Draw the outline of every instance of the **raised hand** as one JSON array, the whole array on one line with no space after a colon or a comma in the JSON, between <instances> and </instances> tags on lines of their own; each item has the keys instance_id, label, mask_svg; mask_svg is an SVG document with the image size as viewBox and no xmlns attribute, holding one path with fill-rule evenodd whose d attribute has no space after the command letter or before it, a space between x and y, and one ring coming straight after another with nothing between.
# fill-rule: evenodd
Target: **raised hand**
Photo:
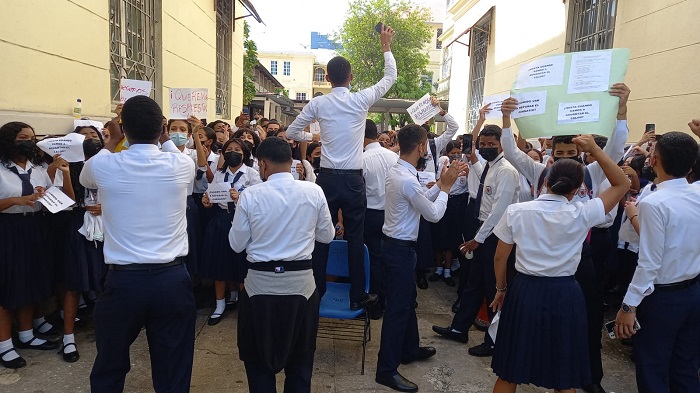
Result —
<instances>
[{"instance_id":1,"label":"raised hand","mask_svg":"<svg viewBox=\"0 0 700 393\"><path fill-rule=\"evenodd\" d=\"M628 100L631 90L623 83L614 83L609 90L609 95L616 96L620 98L619 102L618 117L626 117L627 111L627 104Z\"/></svg>"},{"instance_id":2,"label":"raised hand","mask_svg":"<svg viewBox=\"0 0 700 393\"><path fill-rule=\"evenodd\" d=\"M513 112L518 109L518 107L519 101L512 97L510 97L503 101L501 108L501 111L503 115L503 117L510 117Z\"/></svg>"},{"instance_id":3,"label":"raised hand","mask_svg":"<svg viewBox=\"0 0 700 393\"><path fill-rule=\"evenodd\" d=\"M700 137L700 119L694 119L690 121L692 122L687 123L693 133L697 136Z\"/></svg>"},{"instance_id":4,"label":"raised hand","mask_svg":"<svg viewBox=\"0 0 700 393\"><path fill-rule=\"evenodd\" d=\"M596 144L594 139L592 135L580 135L580 136L573 138L573 142L577 144L583 151L588 153L592 153L597 150L600 150L600 147Z\"/></svg>"},{"instance_id":5,"label":"raised hand","mask_svg":"<svg viewBox=\"0 0 700 393\"><path fill-rule=\"evenodd\" d=\"M384 52L388 52L392 49L390 48L395 32L391 27L385 24L382 24L382 30L380 36L381 45Z\"/></svg>"},{"instance_id":6,"label":"raised hand","mask_svg":"<svg viewBox=\"0 0 700 393\"><path fill-rule=\"evenodd\" d=\"M486 114L490 113L492 109L490 106L491 106L491 103L486 103L479 111L479 118L478 120L483 122L484 121L486 120Z\"/></svg>"}]
</instances>

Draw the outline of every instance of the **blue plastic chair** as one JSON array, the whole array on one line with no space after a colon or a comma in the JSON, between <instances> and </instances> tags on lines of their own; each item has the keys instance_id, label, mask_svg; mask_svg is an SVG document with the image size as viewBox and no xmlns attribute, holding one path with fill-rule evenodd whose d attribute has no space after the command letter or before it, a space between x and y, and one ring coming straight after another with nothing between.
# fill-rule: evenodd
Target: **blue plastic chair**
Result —
<instances>
[{"instance_id":1,"label":"blue plastic chair","mask_svg":"<svg viewBox=\"0 0 700 393\"><path fill-rule=\"evenodd\" d=\"M353 341L360 341L359 334L361 332L362 350L362 365L361 374L364 375L366 348L367 342L371 340L369 312L365 309L354 311L350 309L350 300L349 296L350 284L342 282L327 282L327 290L320 302L320 317L324 318L342 320L342 323L334 323L327 326L319 324L319 337L332 338ZM348 251L347 240L333 240L330 245L329 255L326 272L327 276L332 276L345 278L349 277L348 260ZM364 245L365 292L369 294L370 284L370 266L368 249ZM352 323L354 319L362 324ZM331 330L336 334L329 334Z\"/></svg>"}]
</instances>

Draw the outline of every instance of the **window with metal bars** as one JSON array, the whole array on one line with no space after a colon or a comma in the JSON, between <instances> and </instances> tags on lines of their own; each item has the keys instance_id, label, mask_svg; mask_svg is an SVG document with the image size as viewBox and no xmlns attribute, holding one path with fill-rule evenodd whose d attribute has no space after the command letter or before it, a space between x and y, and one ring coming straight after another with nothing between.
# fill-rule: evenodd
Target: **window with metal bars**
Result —
<instances>
[{"instance_id":1,"label":"window with metal bars","mask_svg":"<svg viewBox=\"0 0 700 393\"><path fill-rule=\"evenodd\" d=\"M442 40L441 42L438 38L442 35L443 31L443 29L442 28L438 28L436 32L436 42L435 49L442 49Z\"/></svg>"},{"instance_id":2,"label":"window with metal bars","mask_svg":"<svg viewBox=\"0 0 700 393\"><path fill-rule=\"evenodd\" d=\"M158 35L157 13L160 8L160 0L109 0L110 55L110 97L112 102L118 103L120 98L120 79L147 80L153 82L153 88L157 88L157 81L159 67L156 43ZM155 98L153 89L150 96Z\"/></svg>"},{"instance_id":3,"label":"window with metal bars","mask_svg":"<svg viewBox=\"0 0 700 393\"><path fill-rule=\"evenodd\" d=\"M477 122L479 117L479 110L483 103L484 87L487 53L490 34L490 26L491 20L490 19L485 22L471 28L470 61L471 59L469 82L469 103L468 130L473 129Z\"/></svg>"},{"instance_id":4,"label":"window with metal bars","mask_svg":"<svg viewBox=\"0 0 700 393\"><path fill-rule=\"evenodd\" d=\"M325 70L322 68L316 68L314 72L314 81L317 82L326 82L325 78L326 74Z\"/></svg>"},{"instance_id":5,"label":"window with metal bars","mask_svg":"<svg viewBox=\"0 0 700 393\"><path fill-rule=\"evenodd\" d=\"M283 75L286 76L290 76L291 74L291 62L285 61L283 64Z\"/></svg>"},{"instance_id":6,"label":"window with metal bars","mask_svg":"<svg viewBox=\"0 0 700 393\"><path fill-rule=\"evenodd\" d=\"M233 5L233 0L216 0L216 105L216 115L227 120L231 118L231 88L232 70L231 66L232 60Z\"/></svg>"},{"instance_id":7,"label":"window with metal bars","mask_svg":"<svg viewBox=\"0 0 700 393\"><path fill-rule=\"evenodd\" d=\"M270 64L270 71L272 75L277 75L277 61L271 61Z\"/></svg>"},{"instance_id":8,"label":"window with metal bars","mask_svg":"<svg viewBox=\"0 0 700 393\"><path fill-rule=\"evenodd\" d=\"M302 101L306 100L306 93L296 93L296 100L298 101Z\"/></svg>"},{"instance_id":9,"label":"window with metal bars","mask_svg":"<svg viewBox=\"0 0 700 393\"><path fill-rule=\"evenodd\" d=\"M609 49L613 47L613 43L617 4L617 0L572 0L570 6L570 11L567 46L567 52L587 51L592 50Z\"/></svg>"}]
</instances>

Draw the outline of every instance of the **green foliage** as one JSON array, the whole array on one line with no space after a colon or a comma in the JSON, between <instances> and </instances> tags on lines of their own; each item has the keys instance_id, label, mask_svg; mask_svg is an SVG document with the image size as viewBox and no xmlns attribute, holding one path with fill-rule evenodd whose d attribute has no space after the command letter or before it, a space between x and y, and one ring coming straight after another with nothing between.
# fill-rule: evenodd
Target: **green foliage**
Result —
<instances>
[{"instance_id":1,"label":"green foliage","mask_svg":"<svg viewBox=\"0 0 700 393\"><path fill-rule=\"evenodd\" d=\"M254 85L255 68L258 63L257 52L257 46L255 42L249 38L250 28L247 22L244 20L244 43L243 43L245 51L243 69L243 105L246 105L254 99L256 92L255 83Z\"/></svg>"},{"instance_id":2,"label":"green foliage","mask_svg":"<svg viewBox=\"0 0 700 393\"><path fill-rule=\"evenodd\" d=\"M384 62L379 35L373 28L380 21L390 26L396 31L391 48L397 63L398 73L398 80L384 97L389 98L417 99L430 91L430 85L421 81L421 76L425 74L429 58L424 48L430 42L432 35L429 23L431 16L429 8L415 6L405 0L352 0L347 16L338 34L338 42L343 46L338 52L352 64L354 78L351 84L354 91L369 87L383 78Z\"/></svg>"}]
</instances>

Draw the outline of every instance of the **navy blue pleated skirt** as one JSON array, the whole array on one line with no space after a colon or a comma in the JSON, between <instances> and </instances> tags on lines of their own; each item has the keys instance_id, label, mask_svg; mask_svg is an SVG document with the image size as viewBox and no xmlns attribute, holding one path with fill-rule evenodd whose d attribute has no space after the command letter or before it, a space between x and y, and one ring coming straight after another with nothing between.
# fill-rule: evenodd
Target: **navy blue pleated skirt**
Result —
<instances>
[{"instance_id":1,"label":"navy blue pleated skirt","mask_svg":"<svg viewBox=\"0 0 700 393\"><path fill-rule=\"evenodd\" d=\"M442 251L447 250L458 251L459 246L466 240L472 239L463 239L463 229L467 206L469 198L468 193L464 193L457 195L451 195L448 200L446 210L444 215L439 222L431 225L432 241L433 249Z\"/></svg>"},{"instance_id":2,"label":"navy blue pleated skirt","mask_svg":"<svg viewBox=\"0 0 700 393\"><path fill-rule=\"evenodd\" d=\"M189 248L186 262L188 271L191 277L198 275L198 265L200 244L201 236L200 217L198 208L192 195L187 197L187 209L186 214L187 222L188 248Z\"/></svg>"},{"instance_id":3,"label":"navy blue pleated skirt","mask_svg":"<svg viewBox=\"0 0 700 393\"><path fill-rule=\"evenodd\" d=\"M580 387L591 383L591 376L588 352L586 310L582 291L573 276L563 277L537 277L518 273L509 286L501 314L492 362L492 367L497 376L507 382L518 384L530 384L545 388L561 390Z\"/></svg>"},{"instance_id":4,"label":"navy blue pleated skirt","mask_svg":"<svg viewBox=\"0 0 700 393\"><path fill-rule=\"evenodd\" d=\"M42 302L49 298L52 294L53 275L55 268L51 251L52 242L50 235L49 220L47 214L41 213L30 216L19 214L0 213L0 306L7 309L16 309Z\"/></svg>"},{"instance_id":5,"label":"navy blue pleated skirt","mask_svg":"<svg viewBox=\"0 0 700 393\"><path fill-rule=\"evenodd\" d=\"M247 274L247 270L246 253L235 253L230 246L228 237L234 214L220 208L216 204L210 209L215 209L211 219L207 225L203 238L201 257L199 261L199 274L201 278L222 281L229 281L242 283Z\"/></svg>"},{"instance_id":6,"label":"navy blue pleated skirt","mask_svg":"<svg viewBox=\"0 0 700 393\"><path fill-rule=\"evenodd\" d=\"M71 291L92 291L101 292L108 269L104 261L103 246L103 242L97 241L89 241L81 234L78 231L82 226L84 222L85 208L75 208L71 213L71 218L66 236L65 257L65 263L63 272L65 288Z\"/></svg>"}]
</instances>

